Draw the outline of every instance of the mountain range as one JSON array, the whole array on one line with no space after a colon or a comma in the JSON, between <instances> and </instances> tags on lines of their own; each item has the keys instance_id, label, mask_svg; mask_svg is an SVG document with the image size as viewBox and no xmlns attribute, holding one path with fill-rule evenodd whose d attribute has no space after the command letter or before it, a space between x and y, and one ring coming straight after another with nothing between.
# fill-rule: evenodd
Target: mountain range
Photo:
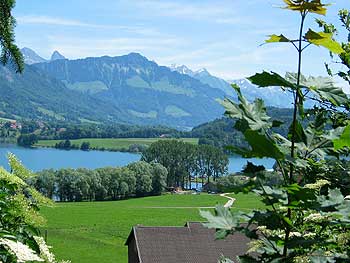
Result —
<instances>
[{"instance_id":1,"label":"mountain range","mask_svg":"<svg viewBox=\"0 0 350 263\"><path fill-rule=\"evenodd\" d=\"M44 59L29 48L22 48L26 64L25 71L22 75L15 74L9 67L0 67L0 90L3 95L0 99L0 116L18 118L22 117L53 120L99 122L117 122L133 124L165 125L183 129L187 129L222 116L224 109L218 102L225 97L236 98L235 92L227 81L212 75L205 69L194 71L185 66L179 66L173 65L169 67L161 66L156 63L137 53L114 57L105 56L71 60L67 59L57 51L54 51L50 59ZM292 101L290 95L281 92L279 88L260 89L244 79L231 81L240 85L243 93L250 100L260 97L264 99L268 106L285 107Z\"/></svg>"},{"instance_id":2,"label":"mountain range","mask_svg":"<svg viewBox=\"0 0 350 263\"><path fill-rule=\"evenodd\" d=\"M120 122L134 124L165 125L185 129L216 118L222 115L224 110L217 101L225 96L223 92L187 75L183 75L172 71L167 67L161 66L137 53L131 53L125 56L111 57L106 56L73 60L51 58L53 59L26 65L24 75L17 75L8 67L1 67L0 89L2 94L6 94L0 107L3 116L48 119L101 122ZM26 61L37 61L39 56L26 50ZM16 101L16 108L11 104Z\"/></svg>"},{"instance_id":3,"label":"mountain range","mask_svg":"<svg viewBox=\"0 0 350 263\"><path fill-rule=\"evenodd\" d=\"M230 85L234 83L240 86L241 90L243 94L249 101L253 101L257 98L262 98L267 106L283 108L288 108L292 107L293 99L292 95L282 91L279 87L260 88L255 85L251 84L247 79L229 80L225 80L212 75L204 68L197 71L193 71L184 65L180 66L173 64L170 68L174 71L184 74L188 75L199 80L203 83L207 84L222 91L229 97L236 98L236 94L234 90Z\"/></svg>"},{"instance_id":4,"label":"mountain range","mask_svg":"<svg viewBox=\"0 0 350 263\"><path fill-rule=\"evenodd\" d=\"M33 50L29 48L25 47L21 49L21 53L22 52L24 58L25 64L31 65L32 64L46 62L52 61L55 60L64 59L66 58L57 51L54 51L52 54L50 59L49 60L45 59L40 56Z\"/></svg>"}]
</instances>

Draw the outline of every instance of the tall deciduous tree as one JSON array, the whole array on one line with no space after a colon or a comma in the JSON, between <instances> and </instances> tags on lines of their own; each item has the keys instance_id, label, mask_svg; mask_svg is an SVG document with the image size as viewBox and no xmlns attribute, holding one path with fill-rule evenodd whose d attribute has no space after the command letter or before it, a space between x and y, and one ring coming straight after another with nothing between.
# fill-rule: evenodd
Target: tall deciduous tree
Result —
<instances>
[{"instance_id":1,"label":"tall deciduous tree","mask_svg":"<svg viewBox=\"0 0 350 263\"><path fill-rule=\"evenodd\" d=\"M11 12L15 5L15 0L0 0L0 46L1 50L0 61L3 64L12 63L15 67L17 72L22 72L24 68L24 60L20 50L15 44L14 28L16 24L15 18L12 16Z\"/></svg>"},{"instance_id":2,"label":"tall deciduous tree","mask_svg":"<svg viewBox=\"0 0 350 263\"><path fill-rule=\"evenodd\" d=\"M215 179L219 176L227 172L228 159L221 149L210 145L195 145L176 140L167 140L165 141L159 141L151 144L151 145L147 150L143 152L142 159L147 162L154 162L162 164L168 170L167 183L168 187L178 186L185 187L186 183L189 189L191 186L192 176L199 176L202 180L203 185L205 178L208 182L211 177Z\"/></svg>"},{"instance_id":3,"label":"tall deciduous tree","mask_svg":"<svg viewBox=\"0 0 350 263\"><path fill-rule=\"evenodd\" d=\"M155 195L159 195L163 192L166 187L166 181L168 172L167 171L165 167L158 163L152 163L152 193Z\"/></svg>"},{"instance_id":4,"label":"tall deciduous tree","mask_svg":"<svg viewBox=\"0 0 350 263\"><path fill-rule=\"evenodd\" d=\"M127 168L135 174L136 180L136 195L139 196L143 196L149 194L152 190L152 171L151 166L147 163L143 161L138 161L140 162L135 162L128 165Z\"/></svg>"},{"instance_id":5,"label":"tall deciduous tree","mask_svg":"<svg viewBox=\"0 0 350 263\"><path fill-rule=\"evenodd\" d=\"M252 239L250 252L255 252L240 257L240 262L349 262L350 232L350 208L349 192L335 181L326 180L319 173L309 173L313 171L332 170L328 161L329 157L341 159L343 154L348 154L350 145L350 130L349 109L350 101L346 94L328 78L304 77L301 70L303 51L311 45L324 47L334 54L346 57L347 53L339 43L334 40L333 32L319 32L304 29L305 20L308 14L326 15L327 5L318 0L284 0L286 9L298 12L301 20L298 37L294 38L274 34L265 42L272 43L277 42L292 44L297 52L298 64L297 73L287 73L285 77L273 72L263 72L249 78L252 83L261 87L278 86L294 95L294 107L288 137L274 132L272 128L282 124L271 119L267 114L263 101L259 99L250 104L242 94L238 86L233 85L238 95L239 103L226 99L223 104L229 117L238 119L235 126L244 136L250 148L232 148L235 152L247 157L267 157L275 159L278 167L278 175L284 180L281 186L264 185L263 174L258 173L240 189L243 193L253 191L259 195L267 206L264 210L255 209L251 213L228 211L223 207L218 207L215 215L203 210L202 214L209 222L207 226L218 230L217 235L222 238L235 231L240 231ZM316 104L313 110L305 112L304 107L305 100L313 100ZM302 121L309 118L307 126ZM336 171L334 177L338 176Z\"/></svg>"}]
</instances>

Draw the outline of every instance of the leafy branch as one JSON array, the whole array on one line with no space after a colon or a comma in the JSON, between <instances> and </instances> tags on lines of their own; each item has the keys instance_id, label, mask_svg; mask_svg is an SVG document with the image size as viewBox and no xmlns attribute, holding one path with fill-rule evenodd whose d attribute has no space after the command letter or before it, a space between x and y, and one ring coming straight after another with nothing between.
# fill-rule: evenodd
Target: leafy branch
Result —
<instances>
[{"instance_id":1,"label":"leafy branch","mask_svg":"<svg viewBox=\"0 0 350 263\"><path fill-rule=\"evenodd\" d=\"M335 245L333 235L339 237L345 233L349 236L345 243L350 244L350 225L348 209L344 207L349 204L342 192L338 189L342 185L330 183L321 171L332 171L328 158L333 155L338 158L350 148L350 122L348 116L350 101L346 94L328 78L305 77L302 73L303 51L312 46L320 46L342 57L345 53L344 46L334 40L334 30L319 32L309 29L304 34L304 24L308 14L326 15L327 5L318 0L284 0L286 9L298 12L301 18L298 38L289 38L281 34L273 34L265 43L289 43L297 49L298 62L296 74L288 73L283 77L274 72L257 73L249 78L252 83L260 87L279 86L285 91L292 93L294 97L293 114L287 138L270 130L280 124L272 120L266 113L266 109L262 100L258 99L250 104L241 93L240 88L236 85L232 85L238 95L238 103L226 98L223 102L227 116L237 119L235 128L242 132L249 145L246 149L231 147L234 152L246 157L266 157L275 159L284 184L274 187L261 184L258 175L250 179L241 191L253 191L259 195L267 206L265 210L254 210L247 218L236 212L231 214L227 211L222 211L216 215L202 214L209 222L207 226L220 229L219 222L235 222L235 224L225 225L225 234L235 231L240 231L253 239L257 256L247 255L240 257L241 262L298 262L304 258L312 262L333 262L350 258L344 246ZM304 111L304 102L311 99L318 103L313 110ZM304 120L307 116L311 120L306 128ZM248 222L247 227L240 225L244 219ZM342 191L349 195L348 190L343 187ZM257 226L255 230L248 229L253 225ZM225 221L225 216L231 219ZM344 108L345 112L339 110Z\"/></svg>"}]
</instances>

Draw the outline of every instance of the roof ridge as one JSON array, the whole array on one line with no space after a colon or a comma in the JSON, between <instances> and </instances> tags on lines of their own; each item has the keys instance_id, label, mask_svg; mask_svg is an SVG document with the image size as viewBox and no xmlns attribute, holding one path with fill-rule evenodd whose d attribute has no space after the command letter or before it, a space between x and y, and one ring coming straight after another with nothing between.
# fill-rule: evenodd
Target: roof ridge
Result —
<instances>
[{"instance_id":1,"label":"roof ridge","mask_svg":"<svg viewBox=\"0 0 350 263\"><path fill-rule=\"evenodd\" d=\"M137 225L137 226L132 227L134 228L183 228L186 226L150 226Z\"/></svg>"}]
</instances>

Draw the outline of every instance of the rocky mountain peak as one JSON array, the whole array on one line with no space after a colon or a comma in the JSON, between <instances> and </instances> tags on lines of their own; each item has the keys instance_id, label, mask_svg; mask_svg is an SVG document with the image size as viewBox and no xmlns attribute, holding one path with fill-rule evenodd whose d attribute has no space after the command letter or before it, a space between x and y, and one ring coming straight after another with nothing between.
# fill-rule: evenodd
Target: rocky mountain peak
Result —
<instances>
[{"instance_id":1,"label":"rocky mountain peak","mask_svg":"<svg viewBox=\"0 0 350 263\"><path fill-rule=\"evenodd\" d=\"M25 47L21 49L21 51L23 55L25 63L30 65L31 64L46 62L46 60L40 56L33 50L29 48Z\"/></svg>"},{"instance_id":2,"label":"rocky mountain peak","mask_svg":"<svg viewBox=\"0 0 350 263\"><path fill-rule=\"evenodd\" d=\"M51 61L57 60L66 59L64 56L57 51L55 50L51 56Z\"/></svg>"}]
</instances>

